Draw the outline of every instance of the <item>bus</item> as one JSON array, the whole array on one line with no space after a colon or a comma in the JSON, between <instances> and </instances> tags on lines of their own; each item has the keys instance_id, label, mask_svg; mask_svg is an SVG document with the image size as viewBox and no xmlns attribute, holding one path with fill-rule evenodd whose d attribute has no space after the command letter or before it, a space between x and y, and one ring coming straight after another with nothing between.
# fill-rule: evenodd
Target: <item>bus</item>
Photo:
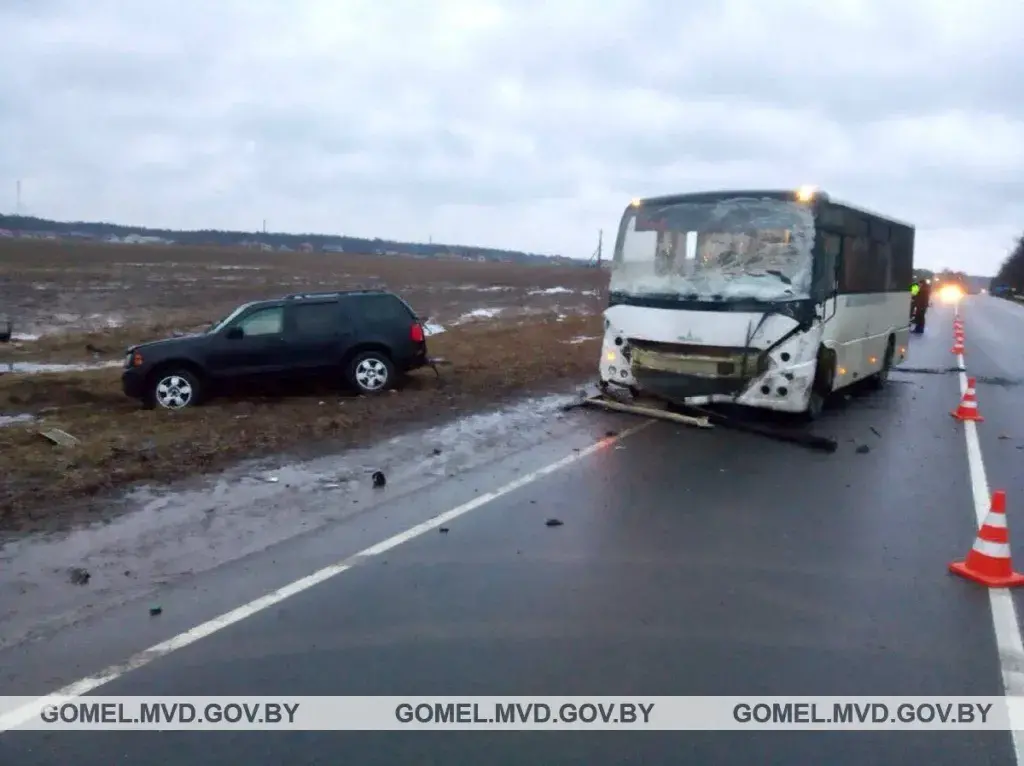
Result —
<instances>
[{"instance_id":1,"label":"bus","mask_svg":"<svg viewBox=\"0 0 1024 766\"><path fill-rule=\"evenodd\" d=\"M906 359L909 338L915 226L831 199L827 193L811 186L795 190L702 192L633 200L622 216L614 248L599 370L601 390L619 389L692 404L728 402L817 418L830 394L861 381L883 387L893 366Z\"/></svg>"}]
</instances>

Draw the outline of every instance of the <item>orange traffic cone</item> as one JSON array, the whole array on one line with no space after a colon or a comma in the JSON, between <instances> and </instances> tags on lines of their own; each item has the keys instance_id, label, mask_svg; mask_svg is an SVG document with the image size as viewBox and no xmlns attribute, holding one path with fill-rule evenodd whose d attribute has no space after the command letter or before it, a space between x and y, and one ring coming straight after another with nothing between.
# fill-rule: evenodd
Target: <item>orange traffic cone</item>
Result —
<instances>
[{"instance_id":1,"label":"orange traffic cone","mask_svg":"<svg viewBox=\"0 0 1024 766\"><path fill-rule=\"evenodd\" d=\"M975 388L975 378L968 378L967 387L959 404L956 410L951 412L952 416L962 421L971 421L982 422L984 419L980 414L976 397Z\"/></svg>"},{"instance_id":2,"label":"orange traffic cone","mask_svg":"<svg viewBox=\"0 0 1024 766\"><path fill-rule=\"evenodd\" d=\"M1005 492L1000 490L993 493L989 512L978 532L974 543L965 560L954 562L949 565L949 571L989 587L1011 587L1024 584L1024 575L1017 573L1013 570L1005 508Z\"/></svg>"}]
</instances>

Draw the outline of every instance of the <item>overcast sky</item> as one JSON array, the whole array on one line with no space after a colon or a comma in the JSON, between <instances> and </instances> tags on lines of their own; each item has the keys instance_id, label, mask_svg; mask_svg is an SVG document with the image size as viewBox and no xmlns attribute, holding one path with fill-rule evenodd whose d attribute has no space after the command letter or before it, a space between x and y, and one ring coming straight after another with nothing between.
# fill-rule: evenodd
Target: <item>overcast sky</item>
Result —
<instances>
[{"instance_id":1,"label":"overcast sky","mask_svg":"<svg viewBox=\"0 0 1024 766\"><path fill-rule=\"evenodd\" d=\"M917 224L917 264L992 274L1024 224L1024 48L1024 1L1008 0L366 0L0 0L0 210L13 211L19 177L24 211L46 217L183 228L269 229L454 242L590 256L601 227L609 239L630 197L698 189L821 186L837 197Z\"/></svg>"}]
</instances>

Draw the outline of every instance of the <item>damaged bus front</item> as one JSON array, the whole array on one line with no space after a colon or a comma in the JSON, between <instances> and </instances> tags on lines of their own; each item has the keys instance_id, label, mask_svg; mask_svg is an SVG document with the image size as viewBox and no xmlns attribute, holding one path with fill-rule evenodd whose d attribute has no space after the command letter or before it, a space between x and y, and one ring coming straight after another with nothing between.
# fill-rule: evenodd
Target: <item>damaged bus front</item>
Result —
<instances>
[{"instance_id":1,"label":"damaged bus front","mask_svg":"<svg viewBox=\"0 0 1024 766\"><path fill-rule=\"evenodd\" d=\"M791 192L703 193L634 201L623 216L615 246L600 368L602 387L617 386L693 404L721 401L815 416L828 394L856 378L886 377L889 367L905 355L909 293L900 283L905 264L876 263L887 271L877 290L859 291L872 299L842 300L840 258L846 237L857 240L863 223L865 242L879 229L871 223L884 219L830 202L826 194L807 189ZM858 331L863 317L865 332Z\"/></svg>"}]
</instances>

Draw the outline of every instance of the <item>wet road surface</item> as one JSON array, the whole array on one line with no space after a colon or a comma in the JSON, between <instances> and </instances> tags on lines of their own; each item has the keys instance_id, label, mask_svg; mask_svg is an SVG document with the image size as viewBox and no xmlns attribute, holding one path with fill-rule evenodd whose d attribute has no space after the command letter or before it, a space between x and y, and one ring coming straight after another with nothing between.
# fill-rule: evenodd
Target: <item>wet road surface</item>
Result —
<instances>
[{"instance_id":1,"label":"wet road surface","mask_svg":"<svg viewBox=\"0 0 1024 766\"><path fill-rule=\"evenodd\" d=\"M154 620L139 603L130 602L0 652L3 685L9 695L49 693L264 594L565 457L579 458L446 522L447 534L432 528L374 556L353 560L351 568L172 652L161 653L95 690L102 695L1002 695L1002 678L987 591L947 574L946 565L969 549L977 525L962 426L948 415L960 396L956 373L896 373L886 391L852 398L829 411L816 430L839 439L839 451L830 455L727 430L700 431L658 422L584 454L605 432L639 425L633 417L591 412L574 413L560 432L530 448L377 506L373 513L340 521L166 587L158 596L165 613ZM290 763L427 764L652 763L1015 764L1011 736L1004 732L924 733L437 733L142 733L10 733L0 736L0 761L21 764L275 764ZM1024 331L1024 310L979 296L966 302L967 359L986 421L979 429L990 485L1010 492L1009 522L1015 543L1024 534L1019 442L1023 423L1012 380L1024 363L1007 345ZM949 310L935 309L926 336L913 338L908 367L941 370L953 365Z\"/></svg>"}]
</instances>

